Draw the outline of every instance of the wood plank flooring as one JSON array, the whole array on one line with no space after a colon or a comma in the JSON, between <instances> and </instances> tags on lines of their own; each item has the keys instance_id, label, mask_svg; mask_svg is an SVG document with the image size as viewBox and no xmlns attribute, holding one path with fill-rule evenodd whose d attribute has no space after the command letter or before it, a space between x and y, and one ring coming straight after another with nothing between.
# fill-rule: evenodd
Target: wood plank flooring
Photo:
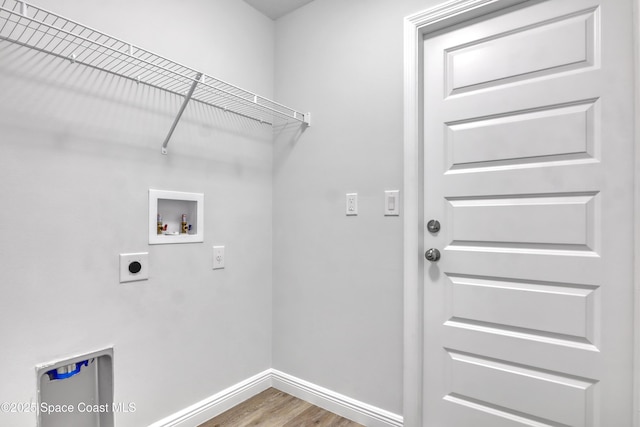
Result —
<instances>
[{"instance_id":1,"label":"wood plank flooring","mask_svg":"<svg viewBox=\"0 0 640 427\"><path fill-rule=\"evenodd\" d=\"M234 407L199 426L200 427L238 427L251 426L276 427L364 427L359 424L311 404L274 388L269 388L246 401Z\"/></svg>"}]
</instances>

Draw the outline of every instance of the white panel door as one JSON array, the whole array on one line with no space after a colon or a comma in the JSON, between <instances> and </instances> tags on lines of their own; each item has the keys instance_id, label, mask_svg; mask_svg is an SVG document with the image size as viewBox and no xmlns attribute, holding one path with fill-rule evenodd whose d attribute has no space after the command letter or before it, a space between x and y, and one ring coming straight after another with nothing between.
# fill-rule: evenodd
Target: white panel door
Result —
<instances>
[{"instance_id":1,"label":"white panel door","mask_svg":"<svg viewBox=\"0 0 640 427\"><path fill-rule=\"evenodd\" d=\"M425 231L424 247L440 250L440 260L424 262L424 369L423 418L425 427L504 427L527 426L626 427L632 426L633 272L633 129L631 0L557 0L534 2L424 37L424 221L438 220L442 226L438 232Z\"/></svg>"}]
</instances>

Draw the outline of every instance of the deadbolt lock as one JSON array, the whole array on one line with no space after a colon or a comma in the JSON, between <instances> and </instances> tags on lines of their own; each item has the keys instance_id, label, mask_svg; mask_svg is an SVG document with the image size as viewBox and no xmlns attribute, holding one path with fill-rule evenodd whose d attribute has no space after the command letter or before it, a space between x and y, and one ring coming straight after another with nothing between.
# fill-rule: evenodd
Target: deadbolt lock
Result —
<instances>
[{"instance_id":1,"label":"deadbolt lock","mask_svg":"<svg viewBox=\"0 0 640 427\"><path fill-rule=\"evenodd\" d=\"M441 230L440 229L441 227L439 221L435 220L430 220L427 224L427 228L430 233L436 233Z\"/></svg>"}]
</instances>

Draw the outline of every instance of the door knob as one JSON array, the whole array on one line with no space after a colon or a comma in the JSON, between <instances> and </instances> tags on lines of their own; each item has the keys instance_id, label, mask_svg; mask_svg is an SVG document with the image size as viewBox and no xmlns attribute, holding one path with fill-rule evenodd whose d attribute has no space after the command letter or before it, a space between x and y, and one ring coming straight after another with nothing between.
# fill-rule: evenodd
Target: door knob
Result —
<instances>
[{"instance_id":1,"label":"door knob","mask_svg":"<svg viewBox=\"0 0 640 427\"><path fill-rule=\"evenodd\" d=\"M425 253L425 257L428 261L433 262L435 262L439 260L441 255L439 250L434 248L429 248Z\"/></svg>"}]
</instances>

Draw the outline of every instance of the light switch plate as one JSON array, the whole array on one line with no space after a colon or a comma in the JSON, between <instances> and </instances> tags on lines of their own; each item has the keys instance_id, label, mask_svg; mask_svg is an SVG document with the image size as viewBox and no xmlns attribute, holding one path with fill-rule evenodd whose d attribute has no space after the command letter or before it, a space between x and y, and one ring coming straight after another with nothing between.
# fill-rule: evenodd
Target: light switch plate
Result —
<instances>
[{"instance_id":1,"label":"light switch plate","mask_svg":"<svg viewBox=\"0 0 640 427\"><path fill-rule=\"evenodd\" d=\"M149 276L149 269L148 252L144 252L142 253L136 253L120 254L120 283L144 280L148 280Z\"/></svg>"},{"instance_id":2,"label":"light switch plate","mask_svg":"<svg viewBox=\"0 0 640 427\"><path fill-rule=\"evenodd\" d=\"M392 190L388 191L385 191L385 205L384 216L399 216L399 202L400 204L399 195L399 190Z\"/></svg>"},{"instance_id":3,"label":"light switch plate","mask_svg":"<svg viewBox=\"0 0 640 427\"><path fill-rule=\"evenodd\" d=\"M214 246L213 249L213 269L221 269L225 268L225 247L223 246Z\"/></svg>"}]
</instances>

